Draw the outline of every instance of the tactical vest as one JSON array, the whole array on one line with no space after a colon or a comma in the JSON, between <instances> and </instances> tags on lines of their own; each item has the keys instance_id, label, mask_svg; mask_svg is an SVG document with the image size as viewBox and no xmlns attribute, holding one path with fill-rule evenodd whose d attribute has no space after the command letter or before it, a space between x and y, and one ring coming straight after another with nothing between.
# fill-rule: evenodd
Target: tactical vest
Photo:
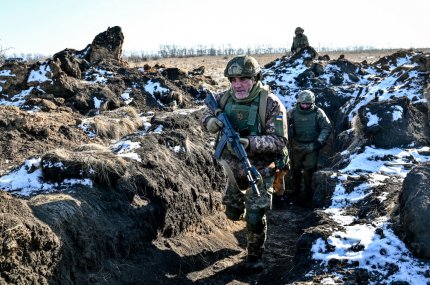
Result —
<instances>
[{"instance_id":1,"label":"tactical vest","mask_svg":"<svg viewBox=\"0 0 430 285\"><path fill-rule=\"evenodd\" d=\"M257 96L251 103L243 104L238 103L234 101L230 95L225 105L224 110L233 126L235 126L237 132L242 136L250 136L261 135L262 131L261 132L262 127L260 118L258 113L260 101L260 96Z\"/></svg>"},{"instance_id":2,"label":"tactical vest","mask_svg":"<svg viewBox=\"0 0 430 285\"><path fill-rule=\"evenodd\" d=\"M293 42L293 47L297 49L299 49L307 46L308 44L307 38L305 36L302 35L294 37Z\"/></svg>"},{"instance_id":3,"label":"tactical vest","mask_svg":"<svg viewBox=\"0 0 430 285\"><path fill-rule=\"evenodd\" d=\"M229 113L226 108L228 103L239 105L243 105L239 109L244 109L246 109L242 107L247 105L253 110L243 110L248 113L248 119L246 123L245 133L249 132L248 136L253 132L257 135L261 135L261 128L265 127L266 121L266 114L267 104L269 92L267 89L262 89L259 94L253 102L245 104L240 104L235 102L232 98L230 92L226 92L220 99L220 105L221 109L225 111L230 120L235 127L237 123L232 117ZM242 121L239 127L236 129L237 131L244 127L245 124L242 117L247 115L243 114L239 116L240 121ZM251 129L248 128L248 124L254 123ZM254 120L254 116L258 117L259 121L258 122ZM255 114L256 107L258 111L258 115ZM238 116L236 113L236 118ZM246 136L245 134L241 136ZM254 106L252 107L248 105Z\"/></svg>"},{"instance_id":4,"label":"tactical vest","mask_svg":"<svg viewBox=\"0 0 430 285\"><path fill-rule=\"evenodd\" d=\"M263 135L262 128L264 128L266 123L266 119L267 103L269 95L269 91L266 89L262 89L259 95L251 103L242 104L235 102L229 92L227 92L220 98L220 107L227 115L230 121L240 136L259 135ZM284 169L289 163L288 147L285 147L277 156L274 162L277 169ZM275 133L280 136L284 136L283 124L279 121L275 119Z\"/></svg>"},{"instance_id":5,"label":"tactical vest","mask_svg":"<svg viewBox=\"0 0 430 285\"><path fill-rule=\"evenodd\" d=\"M301 110L297 108L293 109L292 114L292 123L294 127L294 140L299 142L304 143L314 142L318 138L319 134L319 129L317 120L318 112L318 107L313 108L315 109L309 110Z\"/></svg>"}]
</instances>

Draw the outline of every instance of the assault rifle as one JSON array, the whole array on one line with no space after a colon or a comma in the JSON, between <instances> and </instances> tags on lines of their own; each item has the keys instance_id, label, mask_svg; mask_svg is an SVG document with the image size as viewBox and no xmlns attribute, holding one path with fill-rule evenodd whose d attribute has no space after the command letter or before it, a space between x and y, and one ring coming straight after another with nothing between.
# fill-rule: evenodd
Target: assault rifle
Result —
<instances>
[{"instance_id":1,"label":"assault rifle","mask_svg":"<svg viewBox=\"0 0 430 285\"><path fill-rule=\"evenodd\" d=\"M240 161L245 172L248 180L255 194L260 197L260 192L257 185L258 183L262 182L262 177L255 167L256 166L251 165L246 152L243 146L240 142L240 137L229 120L226 114L220 109L218 104L216 100L210 92L205 99L205 103L209 108L217 117L224 125L222 131L222 135L217 144L214 155L217 160L221 157L222 152L228 143L231 147L234 153Z\"/></svg>"}]
</instances>

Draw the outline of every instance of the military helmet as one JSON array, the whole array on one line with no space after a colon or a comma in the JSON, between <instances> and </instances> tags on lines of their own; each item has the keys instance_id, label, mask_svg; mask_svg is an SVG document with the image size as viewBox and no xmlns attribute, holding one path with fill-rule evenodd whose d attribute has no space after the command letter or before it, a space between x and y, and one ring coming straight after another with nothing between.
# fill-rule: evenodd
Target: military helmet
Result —
<instances>
[{"instance_id":1,"label":"military helmet","mask_svg":"<svg viewBox=\"0 0 430 285\"><path fill-rule=\"evenodd\" d=\"M304 31L304 29L300 27L298 27L295 29L295 33L303 33Z\"/></svg>"},{"instance_id":2,"label":"military helmet","mask_svg":"<svg viewBox=\"0 0 430 285\"><path fill-rule=\"evenodd\" d=\"M261 68L255 58L247 55L239 56L235 57L229 61L224 71L224 77L256 77L256 81L261 79Z\"/></svg>"},{"instance_id":3,"label":"military helmet","mask_svg":"<svg viewBox=\"0 0 430 285\"><path fill-rule=\"evenodd\" d=\"M299 103L303 103L314 104L315 102L315 96L313 92L308 90L303 90L305 91L301 91L298 95L297 102Z\"/></svg>"}]
</instances>

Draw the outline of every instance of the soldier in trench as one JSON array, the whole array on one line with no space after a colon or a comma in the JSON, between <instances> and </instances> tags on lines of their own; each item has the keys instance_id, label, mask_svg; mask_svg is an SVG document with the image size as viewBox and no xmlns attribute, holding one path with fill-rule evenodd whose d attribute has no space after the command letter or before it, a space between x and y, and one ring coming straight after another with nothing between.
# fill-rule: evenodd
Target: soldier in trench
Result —
<instances>
[{"instance_id":1,"label":"soldier in trench","mask_svg":"<svg viewBox=\"0 0 430 285\"><path fill-rule=\"evenodd\" d=\"M253 192L245 173L240 162L232 151L227 146L224 150L219 161L223 167L228 179L223 201L226 215L229 219L236 221L242 219L246 220L247 238L247 255L245 263L245 267L255 272L263 269L262 255L267 234L266 212L272 208L273 183L276 170L284 167L288 162L287 142L288 138L286 109L282 103L261 81L261 69L256 59L250 56L238 56L229 61L223 74L230 80L230 88L225 92L215 96L218 104L225 113L240 136L240 140L246 151L251 164L255 166L263 178L262 183L259 187L261 194L260 198ZM223 123L209 110L201 119L202 126L210 132L216 134L222 129Z\"/></svg>"},{"instance_id":2,"label":"soldier in trench","mask_svg":"<svg viewBox=\"0 0 430 285\"><path fill-rule=\"evenodd\" d=\"M312 201L314 192L312 186L312 177L317 168L318 158L320 149L325 145L327 140L330 135L332 128L331 122L323 110L315 105L315 96L313 92L305 89L298 94L296 106L288 112L288 118L292 143L292 190L288 196L291 201L300 205L308 207L312 206ZM302 187L302 177L303 179L303 190Z\"/></svg>"}]
</instances>

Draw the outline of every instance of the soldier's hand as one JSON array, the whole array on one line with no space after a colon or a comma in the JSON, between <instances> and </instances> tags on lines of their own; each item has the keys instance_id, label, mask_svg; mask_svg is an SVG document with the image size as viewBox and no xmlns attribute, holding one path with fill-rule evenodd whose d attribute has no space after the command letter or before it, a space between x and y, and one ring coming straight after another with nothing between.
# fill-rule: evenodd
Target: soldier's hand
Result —
<instances>
[{"instance_id":1,"label":"soldier's hand","mask_svg":"<svg viewBox=\"0 0 430 285\"><path fill-rule=\"evenodd\" d=\"M249 147L249 139L247 138L239 138L239 141L243 146L245 150ZM237 156L233 148L230 143L227 143L227 147L229 151L233 156Z\"/></svg>"},{"instance_id":2,"label":"soldier's hand","mask_svg":"<svg viewBox=\"0 0 430 285\"><path fill-rule=\"evenodd\" d=\"M314 150L318 150L317 151L321 149L323 146L319 141L317 141L313 143L313 146Z\"/></svg>"},{"instance_id":3,"label":"soldier's hand","mask_svg":"<svg viewBox=\"0 0 430 285\"><path fill-rule=\"evenodd\" d=\"M221 130L224 125L223 124L219 119L215 117L210 117L212 118L209 118L206 124L206 127L208 131L212 133L216 133Z\"/></svg>"},{"instance_id":4,"label":"soldier's hand","mask_svg":"<svg viewBox=\"0 0 430 285\"><path fill-rule=\"evenodd\" d=\"M245 150L248 148L250 143L248 138L240 138L240 142L243 146Z\"/></svg>"}]
</instances>

